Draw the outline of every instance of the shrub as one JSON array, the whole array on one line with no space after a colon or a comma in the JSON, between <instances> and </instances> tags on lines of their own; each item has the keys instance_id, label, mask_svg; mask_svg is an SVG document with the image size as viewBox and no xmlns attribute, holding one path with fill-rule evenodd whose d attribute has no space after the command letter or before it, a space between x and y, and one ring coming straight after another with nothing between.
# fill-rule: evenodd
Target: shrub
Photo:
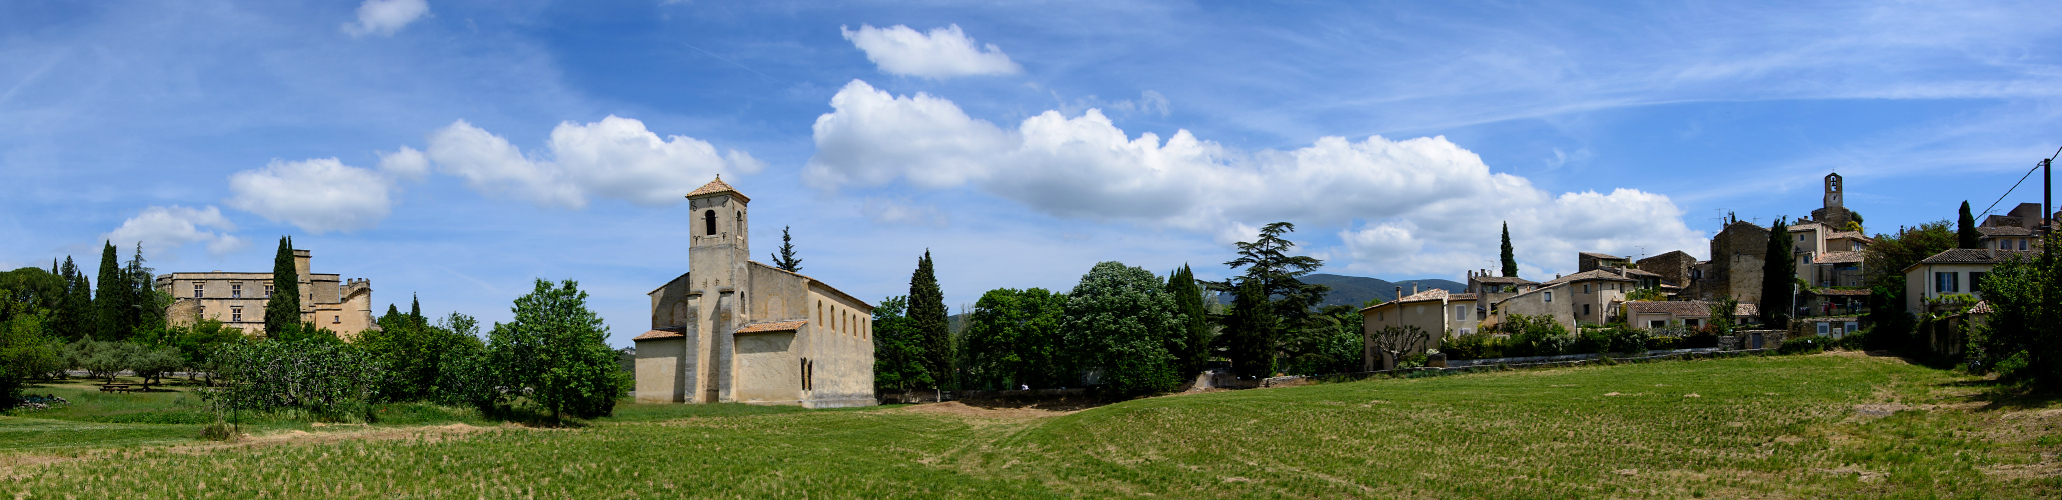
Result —
<instances>
[{"instance_id":1,"label":"shrub","mask_svg":"<svg viewBox=\"0 0 2062 500\"><path fill-rule=\"evenodd\" d=\"M1827 343L1826 339L1818 337L1804 337L1785 341L1778 350L1778 354L1809 354L1823 352Z\"/></svg>"},{"instance_id":2,"label":"shrub","mask_svg":"<svg viewBox=\"0 0 2062 500\"><path fill-rule=\"evenodd\" d=\"M244 342L223 346L215 355L221 370L219 376L230 382L222 387L201 393L220 416L236 417L243 411L265 412L283 409L301 409L319 419L344 420L361 417L370 420L369 403L384 369L361 349L350 345L313 339L290 341L266 341Z\"/></svg>"},{"instance_id":3,"label":"shrub","mask_svg":"<svg viewBox=\"0 0 2062 500\"><path fill-rule=\"evenodd\" d=\"M1685 339L1681 337L1659 336L1655 336L1648 339L1648 348L1652 350L1668 350L1681 349Z\"/></svg>"},{"instance_id":4,"label":"shrub","mask_svg":"<svg viewBox=\"0 0 2062 500\"><path fill-rule=\"evenodd\" d=\"M1478 332L1458 336L1448 341L1441 350L1454 360L1471 359L1484 359L1504 357L1505 342L1503 337L1491 334Z\"/></svg>"},{"instance_id":5,"label":"shrub","mask_svg":"<svg viewBox=\"0 0 2062 500\"><path fill-rule=\"evenodd\" d=\"M1609 332L1608 339L1608 352L1624 353L1634 355L1644 354L1650 347L1650 335L1648 331L1632 328L1619 328Z\"/></svg>"},{"instance_id":6,"label":"shrub","mask_svg":"<svg viewBox=\"0 0 2062 500\"><path fill-rule=\"evenodd\" d=\"M1511 334L1510 340L1507 344L1506 354L1516 356L1549 356L1569 353L1575 348L1576 340L1562 325L1549 316L1528 316L1515 314L1498 326Z\"/></svg>"},{"instance_id":7,"label":"shrub","mask_svg":"<svg viewBox=\"0 0 2062 500\"><path fill-rule=\"evenodd\" d=\"M1832 347L1847 350L1862 351L1869 342L1868 335L1873 329L1873 327L1867 327L1855 332L1851 332L1836 340L1832 343Z\"/></svg>"}]
</instances>

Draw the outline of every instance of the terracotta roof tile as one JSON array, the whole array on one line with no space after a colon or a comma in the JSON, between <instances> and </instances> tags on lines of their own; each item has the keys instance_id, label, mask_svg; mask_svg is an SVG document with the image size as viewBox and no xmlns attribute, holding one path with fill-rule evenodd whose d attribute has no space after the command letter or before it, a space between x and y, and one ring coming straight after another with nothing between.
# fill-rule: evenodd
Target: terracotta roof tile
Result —
<instances>
[{"instance_id":1,"label":"terracotta roof tile","mask_svg":"<svg viewBox=\"0 0 2062 500\"><path fill-rule=\"evenodd\" d=\"M632 339L632 341L677 338L684 338L684 334L683 330L665 329L651 330L637 336Z\"/></svg>"},{"instance_id":2,"label":"terracotta roof tile","mask_svg":"<svg viewBox=\"0 0 2062 500\"><path fill-rule=\"evenodd\" d=\"M1472 279L1476 281L1484 283L1509 284L1538 284L1536 282L1517 277L1485 276L1478 276Z\"/></svg>"},{"instance_id":3,"label":"terracotta roof tile","mask_svg":"<svg viewBox=\"0 0 2062 500\"><path fill-rule=\"evenodd\" d=\"M1813 289L1808 293L1824 296L1866 296L1871 294L1871 290L1865 289Z\"/></svg>"},{"instance_id":4,"label":"terracotta roof tile","mask_svg":"<svg viewBox=\"0 0 2062 500\"><path fill-rule=\"evenodd\" d=\"M1922 260L1919 264L1989 264L2000 263L2020 255L2031 257L2037 256L2040 251L2034 250L2023 251L2013 250L1996 250L1993 257L1992 250L1982 249L1950 249Z\"/></svg>"},{"instance_id":5,"label":"terracotta roof tile","mask_svg":"<svg viewBox=\"0 0 2062 500\"><path fill-rule=\"evenodd\" d=\"M2032 236L2032 230L2024 227L2010 226L1997 226L1995 227L1979 227L1975 228L1978 232L1984 236Z\"/></svg>"},{"instance_id":6,"label":"terracotta roof tile","mask_svg":"<svg viewBox=\"0 0 2062 500\"><path fill-rule=\"evenodd\" d=\"M1707 301L1636 301L1623 303L1629 313L1638 314L1659 314L1666 313L1681 317L1708 317L1711 303ZM1758 308L1753 304L1742 304L1737 305L1734 316L1750 316L1758 314Z\"/></svg>"},{"instance_id":7,"label":"terracotta roof tile","mask_svg":"<svg viewBox=\"0 0 2062 500\"><path fill-rule=\"evenodd\" d=\"M1596 280L1619 281L1623 281L1630 282L1634 280L1622 276L1615 270L1598 269L1564 276L1544 283L1549 286L1557 284L1578 281Z\"/></svg>"},{"instance_id":8,"label":"terracotta roof tile","mask_svg":"<svg viewBox=\"0 0 2062 500\"><path fill-rule=\"evenodd\" d=\"M1601 259L1614 260L1624 260L1627 258L1596 252L1581 252L1580 255Z\"/></svg>"},{"instance_id":9,"label":"terracotta roof tile","mask_svg":"<svg viewBox=\"0 0 2062 500\"><path fill-rule=\"evenodd\" d=\"M1851 231L1833 232L1826 237L1829 239L1837 239L1842 238L1855 239L1867 242L1873 242L1873 239L1860 232Z\"/></svg>"},{"instance_id":10,"label":"terracotta roof tile","mask_svg":"<svg viewBox=\"0 0 2062 500\"><path fill-rule=\"evenodd\" d=\"M807 324L807 321L783 321L781 322L771 322L746 325L738 329L735 333L753 333L766 332L789 331L795 330Z\"/></svg>"},{"instance_id":11,"label":"terracotta roof tile","mask_svg":"<svg viewBox=\"0 0 2062 500\"><path fill-rule=\"evenodd\" d=\"M727 192L738 197L742 201L749 203L750 199L727 184L720 180L720 173L716 179L692 191L685 196L691 198L704 195L723 193Z\"/></svg>"},{"instance_id":12,"label":"terracotta roof tile","mask_svg":"<svg viewBox=\"0 0 2062 500\"><path fill-rule=\"evenodd\" d=\"M1821 252L1815 255L1813 261L1815 263L1827 264L1834 263L1859 263L1864 261L1864 252L1850 251L1848 252Z\"/></svg>"}]
</instances>

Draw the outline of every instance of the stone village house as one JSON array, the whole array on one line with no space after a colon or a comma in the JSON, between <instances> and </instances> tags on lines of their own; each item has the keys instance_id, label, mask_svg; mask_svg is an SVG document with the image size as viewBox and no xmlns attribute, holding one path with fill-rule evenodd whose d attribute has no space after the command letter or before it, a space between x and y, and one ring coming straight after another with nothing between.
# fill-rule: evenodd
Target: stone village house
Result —
<instances>
[{"instance_id":1,"label":"stone village house","mask_svg":"<svg viewBox=\"0 0 2062 500\"><path fill-rule=\"evenodd\" d=\"M821 281L750 260L748 198L718 178L688 194L692 238L687 254L689 271L650 292L651 330L634 338L636 394L638 402L733 402L798 405L810 408L874 406L874 350L871 328L872 306Z\"/></svg>"}]
</instances>

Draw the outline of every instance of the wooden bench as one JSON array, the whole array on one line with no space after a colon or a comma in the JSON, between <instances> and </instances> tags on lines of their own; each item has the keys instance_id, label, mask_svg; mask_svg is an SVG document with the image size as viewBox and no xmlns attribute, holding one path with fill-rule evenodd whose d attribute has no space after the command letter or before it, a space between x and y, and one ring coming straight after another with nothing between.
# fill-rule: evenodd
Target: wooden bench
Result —
<instances>
[{"instance_id":1,"label":"wooden bench","mask_svg":"<svg viewBox=\"0 0 2062 500\"><path fill-rule=\"evenodd\" d=\"M100 386L100 391L104 392L127 393L131 392L132 386L128 384L104 384Z\"/></svg>"}]
</instances>

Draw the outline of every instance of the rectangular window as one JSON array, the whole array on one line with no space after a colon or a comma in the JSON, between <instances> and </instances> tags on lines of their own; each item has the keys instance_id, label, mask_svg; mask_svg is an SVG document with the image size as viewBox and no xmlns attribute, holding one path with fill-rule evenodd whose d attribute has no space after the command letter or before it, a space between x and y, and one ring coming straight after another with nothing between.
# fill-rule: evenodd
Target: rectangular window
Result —
<instances>
[{"instance_id":1,"label":"rectangular window","mask_svg":"<svg viewBox=\"0 0 2062 500\"><path fill-rule=\"evenodd\" d=\"M1582 309L1582 315L1591 315L1591 304L1583 304Z\"/></svg>"},{"instance_id":2,"label":"rectangular window","mask_svg":"<svg viewBox=\"0 0 2062 500\"><path fill-rule=\"evenodd\" d=\"M1667 325L1667 320L1649 320L1649 327L1653 329L1665 328Z\"/></svg>"},{"instance_id":3,"label":"rectangular window","mask_svg":"<svg viewBox=\"0 0 2062 500\"><path fill-rule=\"evenodd\" d=\"M1688 328L1696 328L1701 326L1701 320L1694 318L1687 318L1683 320L1683 325Z\"/></svg>"},{"instance_id":4,"label":"rectangular window","mask_svg":"<svg viewBox=\"0 0 2062 500\"><path fill-rule=\"evenodd\" d=\"M1858 322L1846 322L1844 325L1844 331L1847 333L1855 333L1858 329Z\"/></svg>"},{"instance_id":5,"label":"rectangular window","mask_svg":"<svg viewBox=\"0 0 2062 500\"><path fill-rule=\"evenodd\" d=\"M203 282L194 282L193 285L193 298L202 298L204 294L203 293Z\"/></svg>"},{"instance_id":6,"label":"rectangular window","mask_svg":"<svg viewBox=\"0 0 2062 500\"><path fill-rule=\"evenodd\" d=\"M1969 291L1973 294L1979 295L1982 293L1981 288L1982 280L1986 273L1978 272L1970 272L1969 277L1970 282Z\"/></svg>"},{"instance_id":7,"label":"rectangular window","mask_svg":"<svg viewBox=\"0 0 2062 500\"><path fill-rule=\"evenodd\" d=\"M233 306L231 309L231 323L242 322L242 307L238 306Z\"/></svg>"},{"instance_id":8,"label":"rectangular window","mask_svg":"<svg viewBox=\"0 0 2062 500\"><path fill-rule=\"evenodd\" d=\"M1456 319L1463 320L1467 319L1465 306L1455 306L1454 314Z\"/></svg>"},{"instance_id":9,"label":"rectangular window","mask_svg":"<svg viewBox=\"0 0 2062 500\"><path fill-rule=\"evenodd\" d=\"M274 292L274 285L269 283L265 285L265 297L270 298Z\"/></svg>"},{"instance_id":10,"label":"rectangular window","mask_svg":"<svg viewBox=\"0 0 2062 500\"><path fill-rule=\"evenodd\" d=\"M2028 239L2020 239L2019 242L2018 249L2022 251L2028 250Z\"/></svg>"},{"instance_id":11,"label":"rectangular window","mask_svg":"<svg viewBox=\"0 0 2062 500\"><path fill-rule=\"evenodd\" d=\"M1583 289L1583 293L1588 294L1592 293L1590 284L1584 284Z\"/></svg>"},{"instance_id":12,"label":"rectangular window","mask_svg":"<svg viewBox=\"0 0 2062 500\"><path fill-rule=\"evenodd\" d=\"M1550 291L1546 292L1543 292L1543 296L1544 302L1552 302L1553 298L1553 293Z\"/></svg>"},{"instance_id":13,"label":"rectangular window","mask_svg":"<svg viewBox=\"0 0 2062 500\"><path fill-rule=\"evenodd\" d=\"M231 298L241 298L241 293L242 283L231 283Z\"/></svg>"},{"instance_id":14,"label":"rectangular window","mask_svg":"<svg viewBox=\"0 0 2062 500\"><path fill-rule=\"evenodd\" d=\"M341 320L340 314L336 316L334 316L333 323L334 324L340 324Z\"/></svg>"},{"instance_id":15,"label":"rectangular window","mask_svg":"<svg viewBox=\"0 0 2062 500\"><path fill-rule=\"evenodd\" d=\"M1936 293L1954 293L1958 292L1958 273L1954 272L1936 272Z\"/></svg>"},{"instance_id":16,"label":"rectangular window","mask_svg":"<svg viewBox=\"0 0 2062 500\"><path fill-rule=\"evenodd\" d=\"M1798 237L1799 243L1807 241L1806 240L1806 236L1802 234L1798 235Z\"/></svg>"}]
</instances>

